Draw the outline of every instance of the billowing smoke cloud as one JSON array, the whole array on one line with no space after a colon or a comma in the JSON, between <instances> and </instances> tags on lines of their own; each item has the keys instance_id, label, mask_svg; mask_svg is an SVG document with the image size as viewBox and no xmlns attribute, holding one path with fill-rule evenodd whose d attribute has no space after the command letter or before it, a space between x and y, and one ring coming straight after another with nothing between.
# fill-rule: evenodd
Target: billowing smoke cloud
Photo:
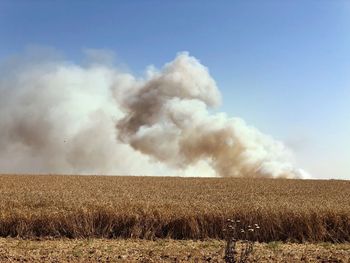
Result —
<instances>
[{"instance_id":1,"label":"billowing smoke cloud","mask_svg":"<svg viewBox=\"0 0 350 263\"><path fill-rule=\"evenodd\" d=\"M121 141L129 144L135 149L156 159L175 167L184 168L201 160L205 160L219 176L250 176L254 177L267 176L295 177L302 175L290 164L291 155L284 145L263 134L253 127L248 126L242 119L228 117L224 114L209 114L208 108L219 105L221 100L219 91L208 71L199 61L185 53L180 53L175 60L165 66L161 72L154 72L150 78L124 97L121 104L127 114L118 122L117 127Z\"/></svg>"},{"instance_id":2,"label":"billowing smoke cloud","mask_svg":"<svg viewBox=\"0 0 350 263\"><path fill-rule=\"evenodd\" d=\"M150 68L144 78L138 78L129 73L118 70L111 62L105 63L95 60L83 66L55 58L41 58L25 55L21 59L13 58L2 64L0 71L0 172L9 173L80 173L174 175L206 176L210 175L227 176L251 176L294 177L303 175L301 170L297 170L293 167L291 153L279 142L249 126L241 119L227 117L224 113L216 114L209 114L210 108L218 106L221 100L219 91L208 71L199 61L185 53L180 53L173 61L167 64L159 71ZM89 50L95 56L102 53ZM105 62L109 56L102 54Z\"/></svg>"}]
</instances>

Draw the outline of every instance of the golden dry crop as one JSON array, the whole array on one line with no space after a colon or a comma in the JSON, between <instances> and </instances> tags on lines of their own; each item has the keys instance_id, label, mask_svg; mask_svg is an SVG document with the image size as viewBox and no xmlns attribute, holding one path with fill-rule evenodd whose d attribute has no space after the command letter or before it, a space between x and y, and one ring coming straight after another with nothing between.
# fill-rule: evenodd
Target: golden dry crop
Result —
<instances>
[{"instance_id":1,"label":"golden dry crop","mask_svg":"<svg viewBox=\"0 0 350 263\"><path fill-rule=\"evenodd\" d=\"M260 241L286 240L293 241L350 241L350 181L316 180L204 178L139 177L77 176L57 176L53 175L39 176L1 175L0 180L0 237L44 237L48 236L73 238L82 237L102 237L107 238L128 237L152 239L157 238L191 239L222 238L225 224L227 218L240 219L243 224L257 223L262 227L256 237Z\"/></svg>"}]
</instances>

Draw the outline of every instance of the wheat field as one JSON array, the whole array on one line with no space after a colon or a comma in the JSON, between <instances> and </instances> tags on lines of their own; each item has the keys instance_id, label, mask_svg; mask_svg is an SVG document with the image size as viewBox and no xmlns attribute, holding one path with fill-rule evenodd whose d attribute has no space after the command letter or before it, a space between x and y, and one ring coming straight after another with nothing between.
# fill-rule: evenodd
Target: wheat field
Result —
<instances>
[{"instance_id":1,"label":"wheat field","mask_svg":"<svg viewBox=\"0 0 350 263\"><path fill-rule=\"evenodd\" d=\"M350 242L350 181L322 180L257 179L209 178L142 177L122 176L68 176L46 175L0 175L0 236L30 238L36 237L79 238L133 238L154 239L161 238L184 239L222 239L227 218L239 219L244 226L257 223L261 226L254 238L261 242L279 241L302 242Z\"/></svg>"}]
</instances>

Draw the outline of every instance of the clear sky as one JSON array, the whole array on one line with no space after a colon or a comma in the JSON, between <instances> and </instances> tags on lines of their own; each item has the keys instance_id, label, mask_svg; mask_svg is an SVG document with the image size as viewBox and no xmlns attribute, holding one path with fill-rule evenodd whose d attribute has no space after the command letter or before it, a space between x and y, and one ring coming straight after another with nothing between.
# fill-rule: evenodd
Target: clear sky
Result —
<instances>
[{"instance_id":1,"label":"clear sky","mask_svg":"<svg viewBox=\"0 0 350 263\"><path fill-rule=\"evenodd\" d=\"M299 164L316 177L327 178L350 178L350 1L163 1L27 1L1 0L0 5L0 60L23 51L28 46L35 45L52 47L63 53L65 57L78 62L83 59L83 50L88 48L112 50L116 55L117 61L137 73L141 73L148 64L159 66L173 59L178 51L188 51L208 67L223 95L223 104L220 110L226 111L229 115L241 117L264 132L283 141L293 149Z\"/></svg>"}]
</instances>

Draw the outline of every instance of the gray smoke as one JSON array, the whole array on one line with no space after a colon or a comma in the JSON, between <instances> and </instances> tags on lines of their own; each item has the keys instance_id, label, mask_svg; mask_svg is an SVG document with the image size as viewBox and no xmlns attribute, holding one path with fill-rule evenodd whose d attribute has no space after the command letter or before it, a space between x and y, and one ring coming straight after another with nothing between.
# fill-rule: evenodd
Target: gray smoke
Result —
<instances>
[{"instance_id":1,"label":"gray smoke","mask_svg":"<svg viewBox=\"0 0 350 263\"><path fill-rule=\"evenodd\" d=\"M159 71L150 68L144 78L138 78L113 66L112 62L104 63L99 60L91 61L84 66L65 61L56 57L44 58L27 54L19 58L13 58L3 63L0 70L0 172L11 173L145 174L158 175L224 176L281 177L304 177L303 171L294 168L292 155L284 145L245 123L242 119L227 117L225 113L209 114L210 108L220 105L220 93L214 81L205 67L187 53L180 53L173 61L167 64ZM93 54L101 56L101 52L88 51ZM110 57L102 53L105 62Z\"/></svg>"},{"instance_id":2,"label":"gray smoke","mask_svg":"<svg viewBox=\"0 0 350 263\"><path fill-rule=\"evenodd\" d=\"M139 151L171 166L183 169L190 165L195 164L200 160L205 160L214 170L217 175L226 177L231 176L237 177L244 176L259 177L263 176L284 177L291 177L302 176L301 171L295 169L291 163L291 154L282 143L274 140L269 136L263 134L253 127L249 126L241 119L228 117L224 114L209 114L208 108L219 105L221 99L220 94L215 82L211 77L207 69L187 53L180 53L172 62L168 64L159 72L155 72L147 80L125 96L121 104L126 114L122 119L118 121L117 128L120 140L131 145L134 149Z\"/></svg>"}]
</instances>

